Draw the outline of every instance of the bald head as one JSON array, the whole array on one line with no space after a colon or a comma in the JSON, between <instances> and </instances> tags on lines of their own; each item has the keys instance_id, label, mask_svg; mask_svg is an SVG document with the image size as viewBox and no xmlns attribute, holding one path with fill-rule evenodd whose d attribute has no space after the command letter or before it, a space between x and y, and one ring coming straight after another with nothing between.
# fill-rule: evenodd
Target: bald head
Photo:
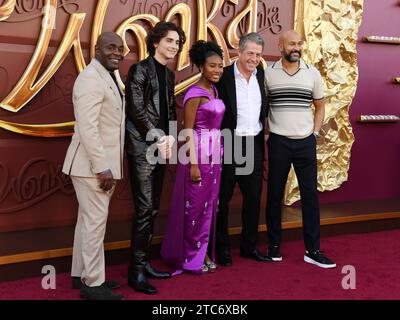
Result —
<instances>
[{"instance_id":1,"label":"bald head","mask_svg":"<svg viewBox=\"0 0 400 320\"><path fill-rule=\"evenodd\" d=\"M113 32L103 32L98 38L96 45L97 47L101 47L108 44L108 43L118 41L122 42L122 40L120 36Z\"/></svg>"},{"instance_id":2,"label":"bald head","mask_svg":"<svg viewBox=\"0 0 400 320\"><path fill-rule=\"evenodd\" d=\"M119 69L119 63L123 60L123 56L124 48L123 41L120 36L115 33L111 32L103 32L99 37L96 44L95 50L96 54L96 58L107 70L112 71Z\"/></svg>"},{"instance_id":3,"label":"bald head","mask_svg":"<svg viewBox=\"0 0 400 320\"><path fill-rule=\"evenodd\" d=\"M301 40L301 37L299 33L298 33L294 30L288 30L280 34L279 41L279 43L283 43L283 42L295 39L296 40Z\"/></svg>"},{"instance_id":4,"label":"bald head","mask_svg":"<svg viewBox=\"0 0 400 320\"><path fill-rule=\"evenodd\" d=\"M293 30L289 30L280 34L279 41L279 48L283 58L284 58L289 62L296 62L300 59L302 54L302 50L304 42L300 34Z\"/></svg>"}]
</instances>

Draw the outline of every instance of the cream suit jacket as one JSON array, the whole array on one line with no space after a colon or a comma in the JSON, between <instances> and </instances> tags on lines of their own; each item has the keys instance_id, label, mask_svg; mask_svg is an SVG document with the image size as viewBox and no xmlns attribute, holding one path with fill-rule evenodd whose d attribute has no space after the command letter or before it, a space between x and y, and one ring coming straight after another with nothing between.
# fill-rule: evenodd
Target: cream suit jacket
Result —
<instances>
[{"instance_id":1,"label":"cream suit jacket","mask_svg":"<svg viewBox=\"0 0 400 320\"><path fill-rule=\"evenodd\" d=\"M80 73L75 82L73 89L73 97L74 113L76 121L74 129L75 131L67 152L62 171L66 174L81 177L96 177L96 174L111 168L114 179L122 179L125 124L125 99L120 95L119 91L108 70L104 68L98 60L93 59L91 63Z\"/></svg>"}]
</instances>

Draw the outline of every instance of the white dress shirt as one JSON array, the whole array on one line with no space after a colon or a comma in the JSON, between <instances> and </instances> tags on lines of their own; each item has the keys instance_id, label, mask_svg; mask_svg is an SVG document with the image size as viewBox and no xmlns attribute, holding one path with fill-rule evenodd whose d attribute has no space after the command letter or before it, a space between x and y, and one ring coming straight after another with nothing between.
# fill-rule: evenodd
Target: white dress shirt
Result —
<instances>
[{"instance_id":1,"label":"white dress shirt","mask_svg":"<svg viewBox=\"0 0 400 320\"><path fill-rule=\"evenodd\" d=\"M237 103L237 126L235 132L236 135L241 136L256 136L262 131L262 125L260 121L260 116L262 101L261 93L257 77L257 68L250 77L249 83L240 72L235 61L234 69Z\"/></svg>"}]
</instances>

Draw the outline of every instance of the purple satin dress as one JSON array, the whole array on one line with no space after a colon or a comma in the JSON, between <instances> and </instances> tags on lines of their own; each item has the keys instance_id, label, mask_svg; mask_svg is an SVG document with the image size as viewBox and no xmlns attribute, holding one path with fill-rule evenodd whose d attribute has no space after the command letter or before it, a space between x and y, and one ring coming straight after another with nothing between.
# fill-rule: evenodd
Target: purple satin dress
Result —
<instances>
[{"instance_id":1,"label":"purple satin dress","mask_svg":"<svg viewBox=\"0 0 400 320\"><path fill-rule=\"evenodd\" d=\"M183 272L200 273L202 268L212 232L213 237L211 260L215 261L215 241L216 219L220 181L223 149L220 128L225 110L224 103L218 97L216 89L213 85L216 99L212 97L208 91L194 84L187 91L184 97L183 106L190 98L201 97L207 97L209 101L198 106L194 126L194 140L201 176L201 183L193 183L190 177L190 164L178 163L175 184L169 212L168 221L161 250L161 257L176 270L172 275L177 275Z\"/></svg>"}]
</instances>

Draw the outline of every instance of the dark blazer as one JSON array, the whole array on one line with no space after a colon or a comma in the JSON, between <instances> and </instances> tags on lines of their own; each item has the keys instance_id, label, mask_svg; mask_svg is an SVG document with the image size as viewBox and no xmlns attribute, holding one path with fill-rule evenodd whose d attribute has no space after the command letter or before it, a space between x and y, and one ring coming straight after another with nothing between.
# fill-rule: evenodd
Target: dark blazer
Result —
<instances>
[{"instance_id":1,"label":"dark blazer","mask_svg":"<svg viewBox=\"0 0 400 320\"><path fill-rule=\"evenodd\" d=\"M221 125L221 129L228 129L232 130L236 129L237 123L237 101L235 80L234 69L234 64L231 65L226 67L225 66L223 74L219 81L216 85L220 99L222 99L224 103L226 108L223 120ZM264 131L265 119L268 115L268 110L269 106L268 99L266 94L265 85L265 76L263 67L260 64L257 68L257 77L261 92L262 102L261 110L260 115L260 120L263 126Z\"/></svg>"},{"instance_id":2,"label":"dark blazer","mask_svg":"<svg viewBox=\"0 0 400 320\"><path fill-rule=\"evenodd\" d=\"M126 82L126 121L127 139L145 142L148 131L156 128L159 121L160 110L159 91L160 90L155 66L153 57L149 57L131 66ZM166 68L167 95L168 111L168 121L176 120L176 115L174 91L175 83L175 73ZM152 144L152 141L147 144Z\"/></svg>"}]
</instances>

